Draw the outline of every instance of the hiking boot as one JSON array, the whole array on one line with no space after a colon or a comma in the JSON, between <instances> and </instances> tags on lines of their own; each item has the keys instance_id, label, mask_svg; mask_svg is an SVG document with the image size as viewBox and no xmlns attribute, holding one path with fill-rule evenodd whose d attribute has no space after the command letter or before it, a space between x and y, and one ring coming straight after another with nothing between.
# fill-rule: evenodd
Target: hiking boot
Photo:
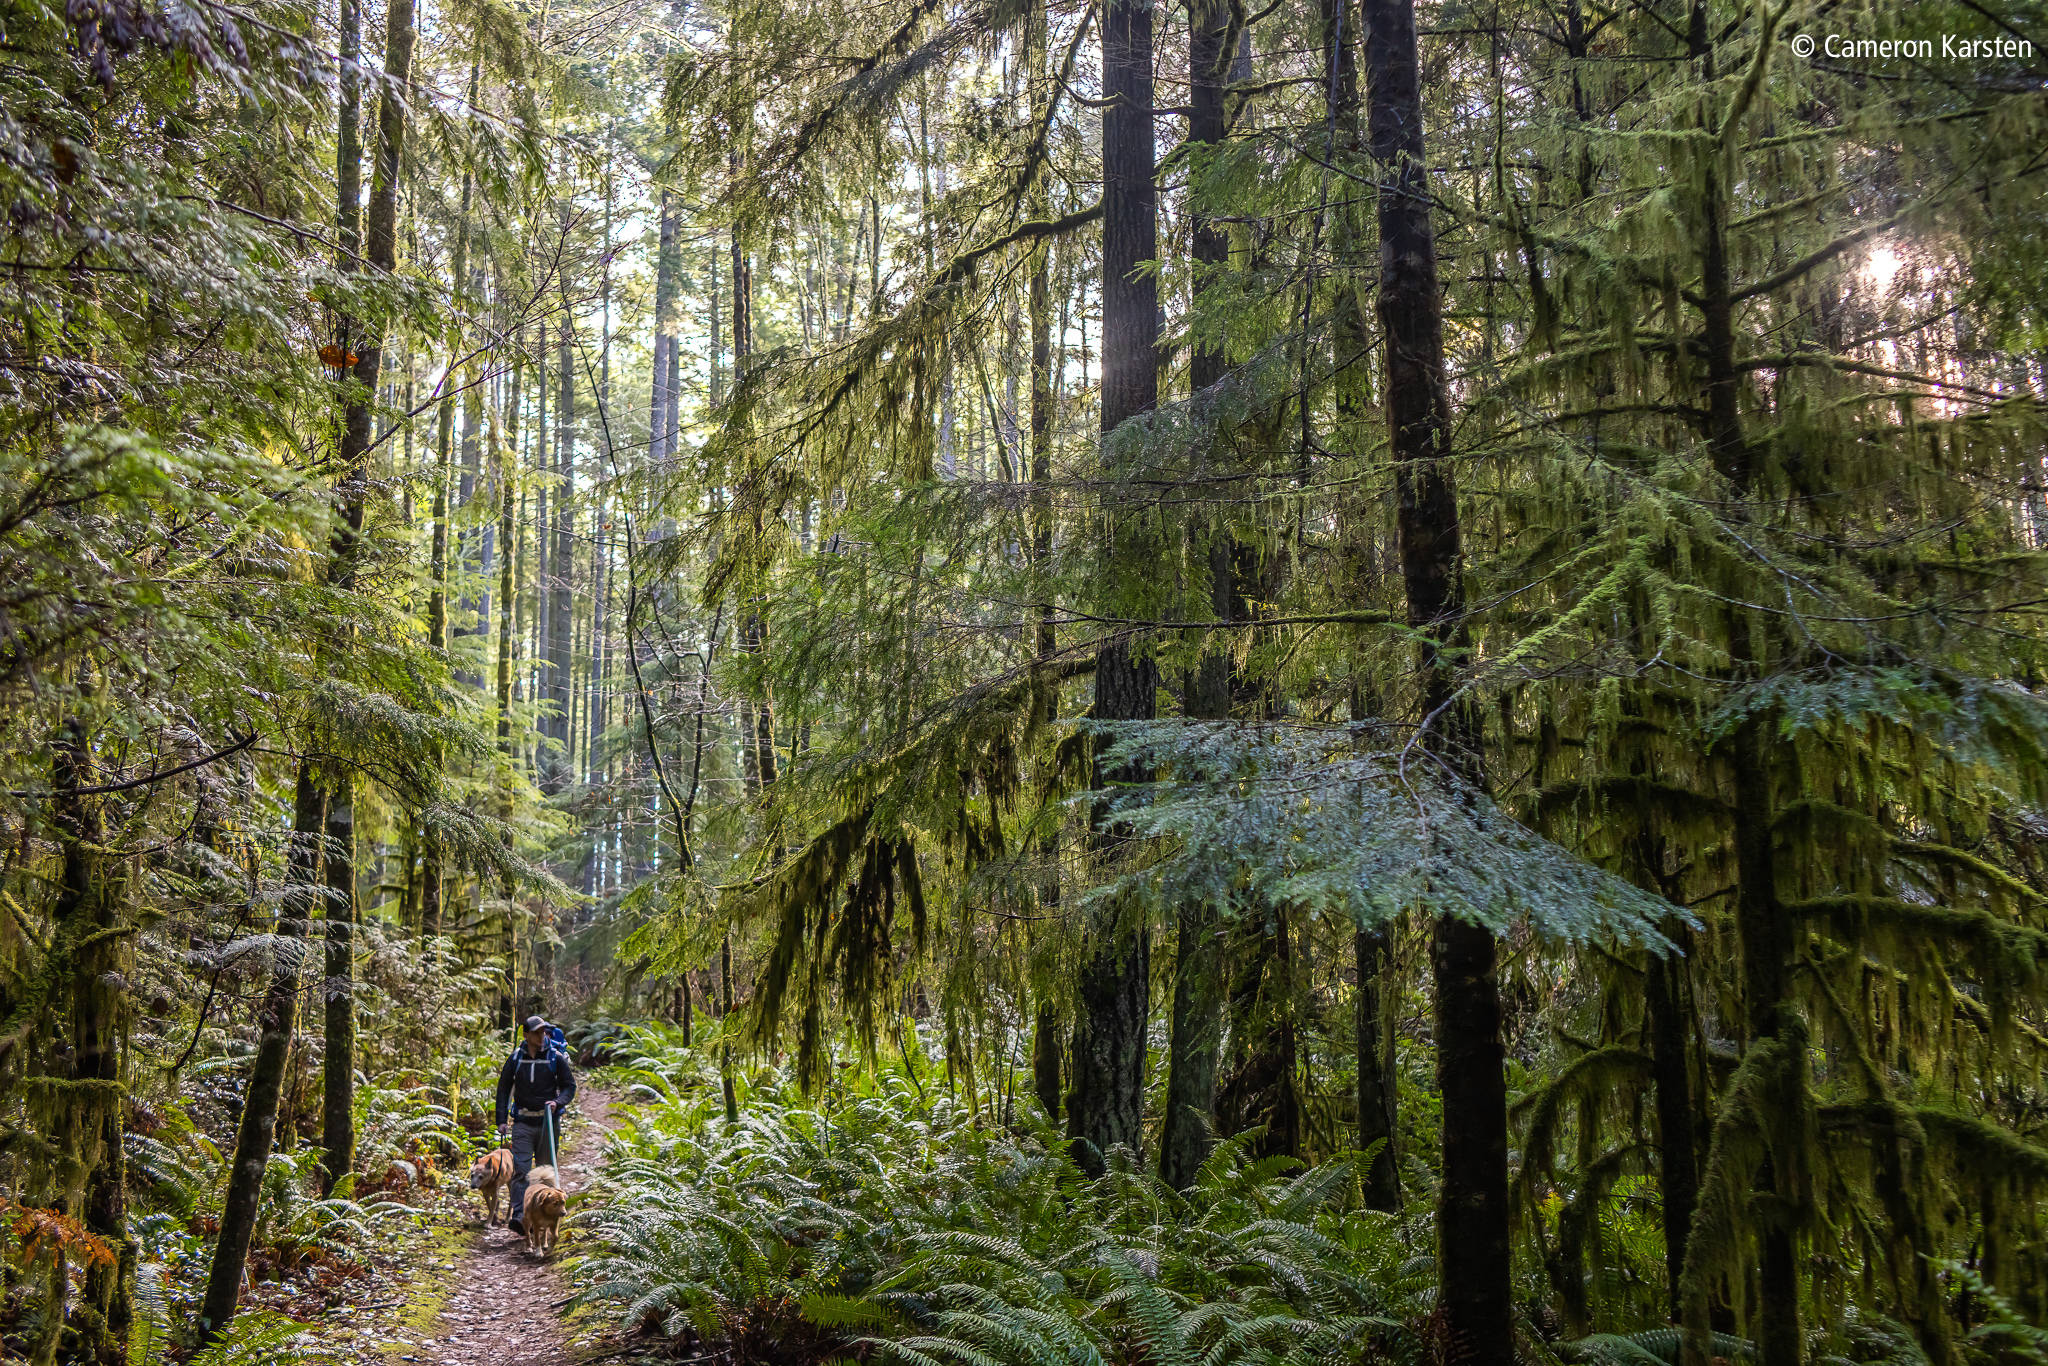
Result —
<instances>
[{"instance_id":1,"label":"hiking boot","mask_svg":"<svg viewBox=\"0 0 2048 1366\"><path fill-rule=\"evenodd\" d=\"M507 1225L509 1232L515 1236L523 1237L526 1231L524 1227L523 1223L520 1219L514 1218Z\"/></svg>"}]
</instances>

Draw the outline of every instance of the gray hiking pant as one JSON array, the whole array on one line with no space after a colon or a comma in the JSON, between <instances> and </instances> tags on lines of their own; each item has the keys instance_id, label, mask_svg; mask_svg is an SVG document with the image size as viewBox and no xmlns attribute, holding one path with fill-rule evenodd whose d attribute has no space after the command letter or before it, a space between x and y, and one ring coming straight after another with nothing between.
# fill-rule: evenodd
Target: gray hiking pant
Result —
<instances>
[{"instance_id":1,"label":"gray hiking pant","mask_svg":"<svg viewBox=\"0 0 2048 1366\"><path fill-rule=\"evenodd\" d=\"M509 1219L520 1220L528 1182L528 1173L534 1165L555 1165L558 1156L551 1142L546 1118L530 1119L516 1116L512 1121L509 1145L514 1167L514 1178L510 1188ZM557 1114L555 1138L559 1140L561 1117Z\"/></svg>"}]
</instances>

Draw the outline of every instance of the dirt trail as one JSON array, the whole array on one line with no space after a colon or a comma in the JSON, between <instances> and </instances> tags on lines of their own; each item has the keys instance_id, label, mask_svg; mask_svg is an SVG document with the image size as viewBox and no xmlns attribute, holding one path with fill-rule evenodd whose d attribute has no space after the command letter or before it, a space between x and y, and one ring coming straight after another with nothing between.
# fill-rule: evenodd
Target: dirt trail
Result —
<instances>
[{"instance_id":1,"label":"dirt trail","mask_svg":"<svg viewBox=\"0 0 2048 1366\"><path fill-rule=\"evenodd\" d=\"M572 1293L559 1271L560 1250L544 1264L526 1252L524 1241L502 1226L482 1230L454 1273L452 1294L432 1338L417 1344L408 1359L443 1366L575 1366L580 1357L572 1350L568 1327L553 1307ZM564 1189L573 1194L586 1188L594 1178L610 1122L610 1097L587 1086L579 1088L576 1114L562 1141ZM501 1217L507 1203L500 1197Z\"/></svg>"}]
</instances>

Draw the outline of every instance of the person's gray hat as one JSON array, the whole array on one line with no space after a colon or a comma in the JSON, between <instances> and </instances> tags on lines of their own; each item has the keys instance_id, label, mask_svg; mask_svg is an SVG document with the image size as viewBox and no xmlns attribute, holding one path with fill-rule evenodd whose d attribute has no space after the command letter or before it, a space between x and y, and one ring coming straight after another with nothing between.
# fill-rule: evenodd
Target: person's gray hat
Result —
<instances>
[{"instance_id":1,"label":"person's gray hat","mask_svg":"<svg viewBox=\"0 0 2048 1366\"><path fill-rule=\"evenodd\" d=\"M527 1018L525 1022L525 1032L530 1033L548 1028L548 1022L541 1016L535 1015Z\"/></svg>"}]
</instances>

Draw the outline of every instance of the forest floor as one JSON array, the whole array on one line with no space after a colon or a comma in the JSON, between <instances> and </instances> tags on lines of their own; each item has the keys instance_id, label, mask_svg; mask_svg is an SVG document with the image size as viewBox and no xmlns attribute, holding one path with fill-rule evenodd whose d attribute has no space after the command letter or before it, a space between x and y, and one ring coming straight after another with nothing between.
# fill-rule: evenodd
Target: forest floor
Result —
<instances>
[{"instance_id":1,"label":"forest floor","mask_svg":"<svg viewBox=\"0 0 2048 1366\"><path fill-rule=\"evenodd\" d=\"M462 1211L434 1218L407 1246L402 1260L408 1264L390 1287L396 1298L357 1307L367 1312L315 1334L327 1347L341 1349L350 1360L419 1363L423 1366L577 1366L599 1348L594 1331L582 1331L559 1311L572 1292L560 1269L561 1245L545 1263L526 1251L524 1241L503 1225L487 1228L479 1198L461 1189ZM587 1085L579 1090L573 1122L564 1134L561 1166L565 1189L572 1197L593 1182L611 1123L611 1097ZM575 1237L573 1211L562 1232L565 1240ZM500 1197L500 1219L506 1217L506 1200Z\"/></svg>"}]
</instances>

